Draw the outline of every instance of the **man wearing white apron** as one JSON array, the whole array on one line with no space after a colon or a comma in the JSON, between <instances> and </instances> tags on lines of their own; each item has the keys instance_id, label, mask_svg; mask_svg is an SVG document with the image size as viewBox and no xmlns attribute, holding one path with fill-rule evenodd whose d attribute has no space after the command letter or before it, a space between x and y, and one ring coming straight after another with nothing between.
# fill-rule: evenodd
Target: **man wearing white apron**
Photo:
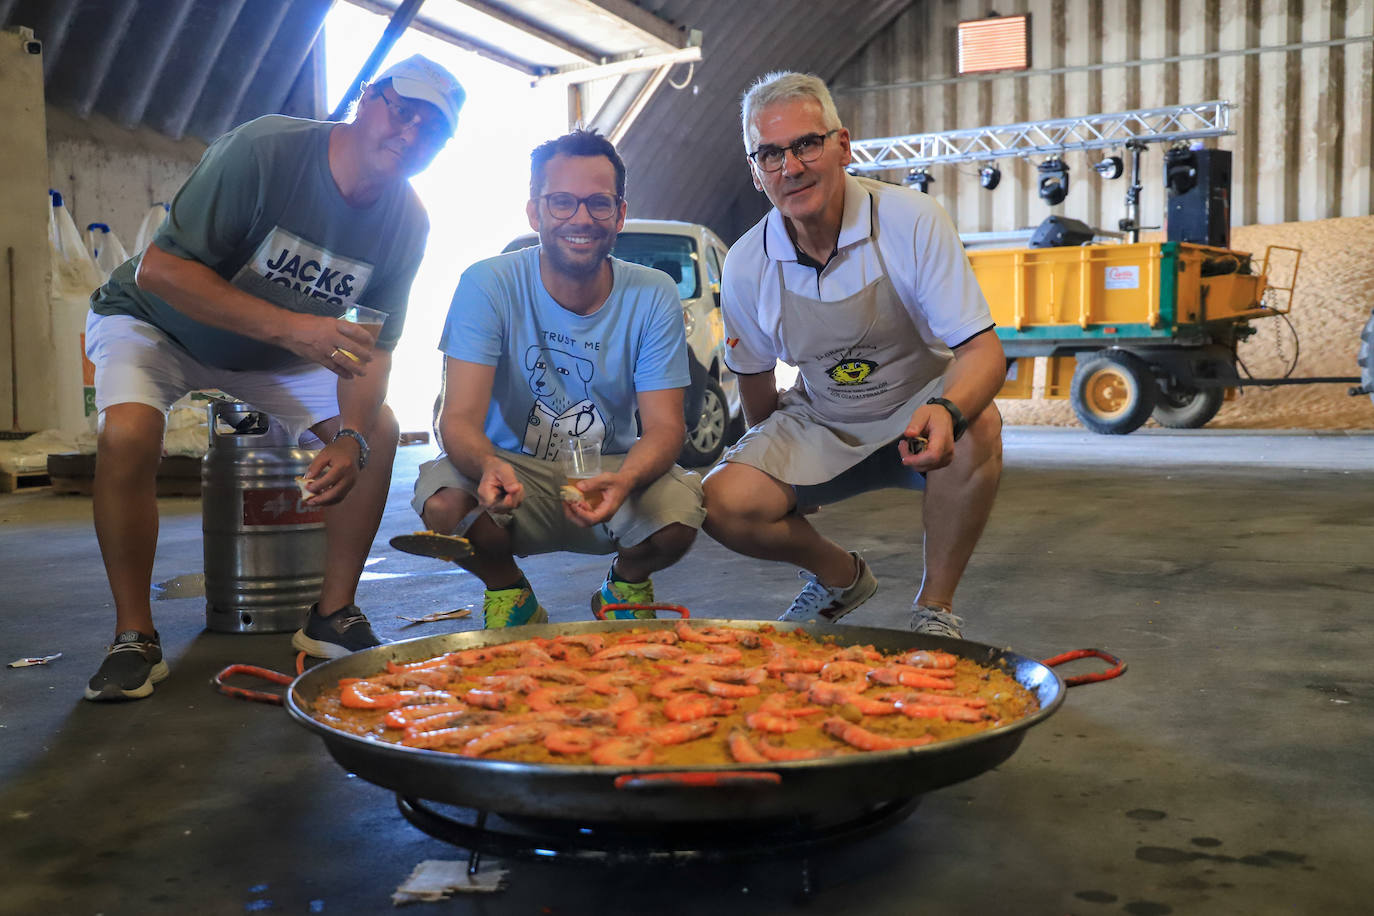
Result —
<instances>
[{"instance_id":1,"label":"man wearing white apron","mask_svg":"<svg viewBox=\"0 0 1374 916\"><path fill-rule=\"evenodd\" d=\"M802 516L805 509L879 487L924 488L924 578L912 608L912 630L958 638L963 620L953 614L953 594L990 513L1001 471L1001 420L992 401L1005 378L1006 360L987 307L950 220L935 201L916 191L846 175L851 142L824 82L810 74L772 73L758 80L742 99L742 127L753 180L775 208L732 247L723 272L722 305L727 337L726 364L739 375L744 410L751 428L706 480L707 532L723 544L746 555L800 565L808 582L780 620L836 622L874 594L878 583L862 558L824 537ZM789 391L778 393L773 370L778 360L798 368L798 381ZM918 452L908 441L926 440Z\"/></svg>"}]
</instances>

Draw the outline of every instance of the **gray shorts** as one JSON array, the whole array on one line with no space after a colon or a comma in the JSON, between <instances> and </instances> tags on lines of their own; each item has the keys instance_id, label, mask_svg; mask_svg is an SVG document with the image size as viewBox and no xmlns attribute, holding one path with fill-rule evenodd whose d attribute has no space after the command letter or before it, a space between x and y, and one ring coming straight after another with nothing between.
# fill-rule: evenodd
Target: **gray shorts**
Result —
<instances>
[{"instance_id":1,"label":"gray shorts","mask_svg":"<svg viewBox=\"0 0 1374 916\"><path fill-rule=\"evenodd\" d=\"M658 531L676 522L698 530L705 518L700 475L677 466L645 488L631 494L608 522L589 527L578 526L565 516L558 490L566 481L559 463L498 449L498 456L512 465L524 490L524 501L510 514L491 517L510 532L514 553L520 557L562 551L603 556L639 544ZM421 464L411 505L419 515L426 501L442 488L456 488L476 497L477 482L462 474L442 453L437 459ZM603 470L615 470L624 462L624 455L603 455ZM479 515L476 510L468 515L455 533L464 535Z\"/></svg>"}]
</instances>

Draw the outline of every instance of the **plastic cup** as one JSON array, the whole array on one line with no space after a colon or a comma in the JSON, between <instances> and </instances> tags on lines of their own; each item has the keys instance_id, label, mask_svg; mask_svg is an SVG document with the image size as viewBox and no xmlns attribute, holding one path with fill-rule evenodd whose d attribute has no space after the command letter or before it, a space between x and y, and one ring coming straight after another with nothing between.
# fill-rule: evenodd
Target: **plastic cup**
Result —
<instances>
[{"instance_id":1,"label":"plastic cup","mask_svg":"<svg viewBox=\"0 0 1374 916\"><path fill-rule=\"evenodd\" d=\"M559 459L564 473L570 485L574 485L579 480L589 479L601 473L601 439L574 436L566 438L559 446ZM595 508L601 502L601 493L597 491L583 493L583 498L591 508Z\"/></svg>"},{"instance_id":2,"label":"plastic cup","mask_svg":"<svg viewBox=\"0 0 1374 916\"><path fill-rule=\"evenodd\" d=\"M350 306L341 316L344 320L357 324L369 331L374 341L378 339L388 314L379 310L361 306Z\"/></svg>"}]
</instances>

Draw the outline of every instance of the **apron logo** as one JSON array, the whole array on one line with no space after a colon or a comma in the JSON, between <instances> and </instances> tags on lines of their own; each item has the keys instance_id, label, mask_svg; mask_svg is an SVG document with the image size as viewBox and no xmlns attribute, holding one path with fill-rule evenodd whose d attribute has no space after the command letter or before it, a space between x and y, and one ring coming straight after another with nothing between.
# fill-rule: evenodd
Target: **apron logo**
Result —
<instances>
[{"instance_id":1,"label":"apron logo","mask_svg":"<svg viewBox=\"0 0 1374 916\"><path fill-rule=\"evenodd\" d=\"M729 347L733 348L737 345L739 341L739 337L727 337L726 342Z\"/></svg>"},{"instance_id":2,"label":"apron logo","mask_svg":"<svg viewBox=\"0 0 1374 916\"><path fill-rule=\"evenodd\" d=\"M872 360L851 358L842 360L826 372L827 376L838 385L857 385L864 384L871 373L877 368L878 364Z\"/></svg>"}]
</instances>

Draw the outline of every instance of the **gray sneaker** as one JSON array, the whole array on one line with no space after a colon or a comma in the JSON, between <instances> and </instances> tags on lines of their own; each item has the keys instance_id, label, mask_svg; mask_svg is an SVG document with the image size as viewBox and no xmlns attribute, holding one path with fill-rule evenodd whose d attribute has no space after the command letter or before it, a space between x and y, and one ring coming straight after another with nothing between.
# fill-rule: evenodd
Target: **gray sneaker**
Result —
<instances>
[{"instance_id":1,"label":"gray sneaker","mask_svg":"<svg viewBox=\"0 0 1374 916\"><path fill-rule=\"evenodd\" d=\"M866 601L876 592L878 585L877 581L864 560L851 550L850 554L858 562L858 576L850 587L827 587L821 584L817 576L803 571L798 574L808 582L786 611L779 617L780 621L804 623L835 623Z\"/></svg>"},{"instance_id":2,"label":"gray sneaker","mask_svg":"<svg viewBox=\"0 0 1374 916\"><path fill-rule=\"evenodd\" d=\"M158 634L150 639L135 629L118 633L115 642L108 647L107 654L96 674L90 680L84 694L85 699L92 701L115 701L139 699L149 696L153 691L153 685L169 677L169 668L163 658Z\"/></svg>"},{"instance_id":3,"label":"gray sneaker","mask_svg":"<svg viewBox=\"0 0 1374 916\"><path fill-rule=\"evenodd\" d=\"M957 639L961 639L962 618L938 606L925 606L914 604L909 629L914 632L929 635Z\"/></svg>"},{"instance_id":4,"label":"gray sneaker","mask_svg":"<svg viewBox=\"0 0 1374 916\"><path fill-rule=\"evenodd\" d=\"M317 604L311 607L304 626L293 634L291 646L315 658L340 658L357 651L381 645L381 641L374 633L364 613L355 605L351 604L326 617L321 615Z\"/></svg>"}]
</instances>

